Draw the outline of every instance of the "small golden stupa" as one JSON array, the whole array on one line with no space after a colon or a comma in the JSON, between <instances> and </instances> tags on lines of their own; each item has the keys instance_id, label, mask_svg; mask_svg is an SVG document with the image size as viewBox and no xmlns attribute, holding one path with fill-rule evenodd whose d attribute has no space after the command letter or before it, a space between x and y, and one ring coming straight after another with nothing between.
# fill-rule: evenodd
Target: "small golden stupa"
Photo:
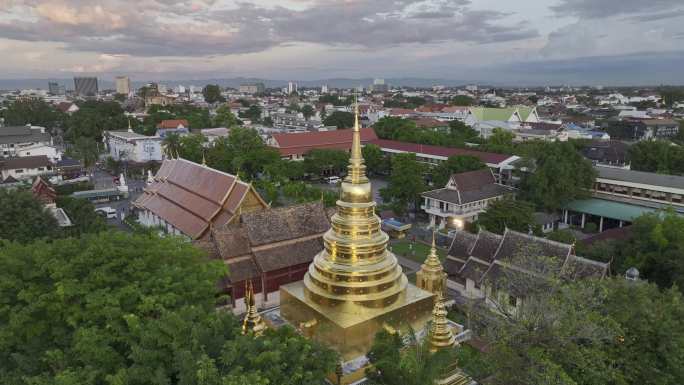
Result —
<instances>
[{"instance_id":1,"label":"small golden stupa","mask_svg":"<svg viewBox=\"0 0 684 385\"><path fill-rule=\"evenodd\" d=\"M336 349L346 361L366 354L370 348L376 333L388 325L401 329L409 325L416 330L423 329L429 320L435 296L409 283L394 254L387 250L388 236L381 228L380 218L376 215L371 184L366 175L362 153L358 117L358 104L356 104L352 146L347 175L341 183L340 199L336 203L337 211L331 220L331 229L324 234L324 249L315 257L302 281L280 286L281 315L291 324L299 326L303 333Z\"/></svg>"},{"instance_id":2,"label":"small golden stupa","mask_svg":"<svg viewBox=\"0 0 684 385\"><path fill-rule=\"evenodd\" d=\"M439 293L433 309L431 322L429 332L430 349L433 353L440 349L454 347L455 343L455 338L452 329L447 320L447 313L441 293Z\"/></svg>"},{"instance_id":3,"label":"small golden stupa","mask_svg":"<svg viewBox=\"0 0 684 385\"><path fill-rule=\"evenodd\" d=\"M437 253L435 238L435 234L433 231L432 238L432 244L430 252L424 263L421 265L421 269L416 274L416 285L420 288L436 295L445 295L447 275L444 271L443 267Z\"/></svg>"},{"instance_id":4,"label":"small golden stupa","mask_svg":"<svg viewBox=\"0 0 684 385\"><path fill-rule=\"evenodd\" d=\"M261 336L267 327L265 323L257 311L255 303L252 281L248 281L245 285L245 301L247 308L242 327L242 335L251 333L255 336Z\"/></svg>"}]
</instances>

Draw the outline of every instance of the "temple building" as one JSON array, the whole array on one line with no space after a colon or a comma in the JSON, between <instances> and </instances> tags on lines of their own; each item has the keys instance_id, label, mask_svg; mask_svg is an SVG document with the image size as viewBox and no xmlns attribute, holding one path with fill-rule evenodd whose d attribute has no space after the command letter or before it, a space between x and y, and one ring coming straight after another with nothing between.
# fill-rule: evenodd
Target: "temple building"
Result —
<instances>
[{"instance_id":1,"label":"temple building","mask_svg":"<svg viewBox=\"0 0 684 385\"><path fill-rule=\"evenodd\" d=\"M228 269L228 275L219 283L221 291L230 296L231 304L238 314L245 308L246 299L244 288L247 283L254 286L254 293L261 293L253 297L257 307L265 307L276 306L279 302L279 289L280 285L302 280L314 256L323 250L323 234L331 227L323 202L314 202L279 208L272 208L243 213L227 226L213 227L203 239L195 241L195 245L207 251L210 258L224 261Z\"/></svg>"},{"instance_id":2,"label":"temple building","mask_svg":"<svg viewBox=\"0 0 684 385\"><path fill-rule=\"evenodd\" d=\"M465 297L505 303L509 310L513 310L521 305L525 298L524 285L512 285L508 278L514 276L524 280L555 276L573 280L585 278L602 278L607 275L610 264L592 260L575 255L574 246L506 229L502 235L480 230L478 234L472 234L465 231L457 232L451 245L444 266L448 276L448 287L458 291Z\"/></svg>"},{"instance_id":3,"label":"temple building","mask_svg":"<svg viewBox=\"0 0 684 385\"><path fill-rule=\"evenodd\" d=\"M422 330L430 318L435 296L431 293L410 284L394 254L387 250L388 235L382 231L380 218L376 214L371 185L365 173L365 167L362 155L357 106L348 172L341 184L340 198L337 202L337 211L331 218L331 227L323 236L324 249L315 256L302 281L280 286L280 314L290 324L298 327L305 335L322 342L338 351L346 363L366 355L371 346L376 333L387 326L402 329L409 324L416 330Z\"/></svg>"},{"instance_id":4,"label":"temple building","mask_svg":"<svg viewBox=\"0 0 684 385\"><path fill-rule=\"evenodd\" d=\"M235 221L241 213L262 210L268 206L251 184L245 183L235 176L218 170L183 159L165 159L156 175L133 205L139 211L138 218L139 223L147 227L159 227L170 234L181 235L193 240L205 238L209 235L211 228L218 228Z\"/></svg>"}]
</instances>

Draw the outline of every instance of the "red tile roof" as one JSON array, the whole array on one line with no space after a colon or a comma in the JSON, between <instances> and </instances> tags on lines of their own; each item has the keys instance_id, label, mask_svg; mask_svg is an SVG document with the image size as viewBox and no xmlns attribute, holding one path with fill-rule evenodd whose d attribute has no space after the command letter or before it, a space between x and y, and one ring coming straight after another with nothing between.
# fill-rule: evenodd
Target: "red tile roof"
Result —
<instances>
[{"instance_id":1,"label":"red tile roof","mask_svg":"<svg viewBox=\"0 0 684 385\"><path fill-rule=\"evenodd\" d=\"M240 204L252 187L238 180L232 175L182 159L165 159L155 177L154 181L134 203L135 207L152 212L158 217L169 223L186 235L193 239L201 237L211 225L221 226L228 222L238 211Z\"/></svg>"},{"instance_id":2,"label":"red tile roof","mask_svg":"<svg viewBox=\"0 0 684 385\"><path fill-rule=\"evenodd\" d=\"M339 129L341 130L313 132L273 134L273 138L281 155L286 156L295 154L302 155L313 149L329 149L350 150L352 141L352 129ZM362 143L378 140L373 128L363 128L360 130Z\"/></svg>"},{"instance_id":3,"label":"red tile roof","mask_svg":"<svg viewBox=\"0 0 684 385\"><path fill-rule=\"evenodd\" d=\"M182 125L184 127L188 128L189 124L187 120L185 119L175 119L173 120L162 120L157 126L158 129L175 129Z\"/></svg>"},{"instance_id":4,"label":"red tile roof","mask_svg":"<svg viewBox=\"0 0 684 385\"><path fill-rule=\"evenodd\" d=\"M512 155L485 152L467 149L418 144L391 140L378 139L369 143L377 145L384 149L393 150L399 152L410 152L418 154L423 154L448 158L448 157L456 155L464 156L467 155L476 157L485 163L492 164L498 164L510 158Z\"/></svg>"}]
</instances>

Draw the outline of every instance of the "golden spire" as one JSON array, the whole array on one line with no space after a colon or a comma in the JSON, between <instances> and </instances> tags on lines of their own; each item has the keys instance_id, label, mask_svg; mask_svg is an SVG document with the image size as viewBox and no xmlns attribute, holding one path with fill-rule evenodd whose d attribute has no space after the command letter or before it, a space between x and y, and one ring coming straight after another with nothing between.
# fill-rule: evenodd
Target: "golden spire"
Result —
<instances>
[{"instance_id":1,"label":"golden spire","mask_svg":"<svg viewBox=\"0 0 684 385\"><path fill-rule=\"evenodd\" d=\"M252 333L257 337L262 335L266 328L266 325L261 317L257 312L254 297L252 281L245 282L245 303L247 308L242 327L242 334Z\"/></svg>"},{"instance_id":2,"label":"golden spire","mask_svg":"<svg viewBox=\"0 0 684 385\"><path fill-rule=\"evenodd\" d=\"M432 314L432 319L429 332L430 351L434 352L440 349L452 347L455 345L456 341L451 328L449 325L447 318L447 313L441 293L439 293L435 302Z\"/></svg>"},{"instance_id":3,"label":"golden spire","mask_svg":"<svg viewBox=\"0 0 684 385\"><path fill-rule=\"evenodd\" d=\"M446 273L445 273L437 252L435 237L435 231L432 232L432 242L431 249L425 261L421 266L421 269L416 274L416 282L417 286L424 290L443 296L446 288Z\"/></svg>"},{"instance_id":4,"label":"golden spire","mask_svg":"<svg viewBox=\"0 0 684 385\"><path fill-rule=\"evenodd\" d=\"M357 315L365 312L364 308L382 308L390 306L405 292L408 282L394 255L386 249L389 236L382 231L380 218L376 214L371 185L365 173L365 167L361 151L361 143L358 116L358 102L355 102L355 121L353 131L353 139L347 175L341 183L340 198L337 202L337 212L331 219L331 229L324 234L324 250L317 255L304 278L305 293L312 301L328 306L333 306L341 312Z\"/></svg>"},{"instance_id":5,"label":"golden spire","mask_svg":"<svg viewBox=\"0 0 684 385\"><path fill-rule=\"evenodd\" d=\"M203 149L202 154L202 165L206 167L207 165L205 156L205 152Z\"/></svg>"}]
</instances>

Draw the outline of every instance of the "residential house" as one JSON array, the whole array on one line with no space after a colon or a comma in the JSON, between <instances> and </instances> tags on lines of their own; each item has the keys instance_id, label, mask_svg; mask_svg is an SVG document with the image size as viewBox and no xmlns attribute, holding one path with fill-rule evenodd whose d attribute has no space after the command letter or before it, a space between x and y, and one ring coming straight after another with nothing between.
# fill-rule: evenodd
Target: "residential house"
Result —
<instances>
[{"instance_id":1,"label":"residential house","mask_svg":"<svg viewBox=\"0 0 684 385\"><path fill-rule=\"evenodd\" d=\"M163 120L157 125L157 129L155 135L164 138L169 134L173 133L177 134L181 136L188 134L190 129L188 121L185 119L175 119L171 120Z\"/></svg>"},{"instance_id":2,"label":"residential house","mask_svg":"<svg viewBox=\"0 0 684 385\"><path fill-rule=\"evenodd\" d=\"M629 146L623 142L610 140L606 141L600 140L594 140L586 145L581 151L584 157L590 160L594 165L598 166L613 167L626 169L630 169L630 164L628 158L628 154Z\"/></svg>"},{"instance_id":3,"label":"residential house","mask_svg":"<svg viewBox=\"0 0 684 385\"><path fill-rule=\"evenodd\" d=\"M251 184L245 183L235 176L183 159L165 159L160 168L142 194L133 204L139 212L138 217L139 223L147 227L160 227L170 234L181 235L193 240L207 238L212 228L218 228L234 221L243 213L264 209L268 206L256 191Z\"/></svg>"},{"instance_id":4,"label":"residential house","mask_svg":"<svg viewBox=\"0 0 684 385\"><path fill-rule=\"evenodd\" d=\"M498 183L491 169L487 169L472 171L452 175L446 186L436 190L427 191L421 194L424 202L421 208L429 215L431 227L455 229L463 229L465 224L476 221L479 214L485 211L490 203L512 195L516 192L514 188Z\"/></svg>"},{"instance_id":5,"label":"residential house","mask_svg":"<svg viewBox=\"0 0 684 385\"><path fill-rule=\"evenodd\" d=\"M10 126L8 127L0 127L0 157L19 157L45 155L53 161L60 160L62 153L55 148L52 138L46 131L45 127L29 126Z\"/></svg>"},{"instance_id":6,"label":"residential house","mask_svg":"<svg viewBox=\"0 0 684 385\"><path fill-rule=\"evenodd\" d=\"M67 214L62 208L58 208L55 202L57 194L53 187L48 184L42 177L38 176L33 183L31 191L34 197L39 200L55 219L59 227L69 227L73 225L72 221Z\"/></svg>"},{"instance_id":7,"label":"residential house","mask_svg":"<svg viewBox=\"0 0 684 385\"><path fill-rule=\"evenodd\" d=\"M669 138L677 136L679 132L679 122L671 119L645 119L639 123L644 126L643 133L641 139L645 139L645 140L657 138Z\"/></svg>"},{"instance_id":8,"label":"residential house","mask_svg":"<svg viewBox=\"0 0 684 385\"><path fill-rule=\"evenodd\" d=\"M466 124L472 127L479 132L482 137L487 138L492 134L494 128L515 129L526 123L536 123L540 122L536 107L530 107L520 106L518 107L499 108L477 107L470 107L468 115L465 120Z\"/></svg>"},{"instance_id":9,"label":"residential house","mask_svg":"<svg viewBox=\"0 0 684 385\"><path fill-rule=\"evenodd\" d=\"M53 165L47 156L43 155L36 156L17 157L0 159L0 171L3 181L10 177L17 180L31 179L37 176L48 174L53 172Z\"/></svg>"},{"instance_id":10,"label":"residential house","mask_svg":"<svg viewBox=\"0 0 684 385\"><path fill-rule=\"evenodd\" d=\"M106 131L103 140L111 157L118 161L127 161L139 163L143 163L153 161L160 161L163 159L162 144L162 138L158 136L148 136L136 133L130 129L126 131Z\"/></svg>"}]
</instances>

